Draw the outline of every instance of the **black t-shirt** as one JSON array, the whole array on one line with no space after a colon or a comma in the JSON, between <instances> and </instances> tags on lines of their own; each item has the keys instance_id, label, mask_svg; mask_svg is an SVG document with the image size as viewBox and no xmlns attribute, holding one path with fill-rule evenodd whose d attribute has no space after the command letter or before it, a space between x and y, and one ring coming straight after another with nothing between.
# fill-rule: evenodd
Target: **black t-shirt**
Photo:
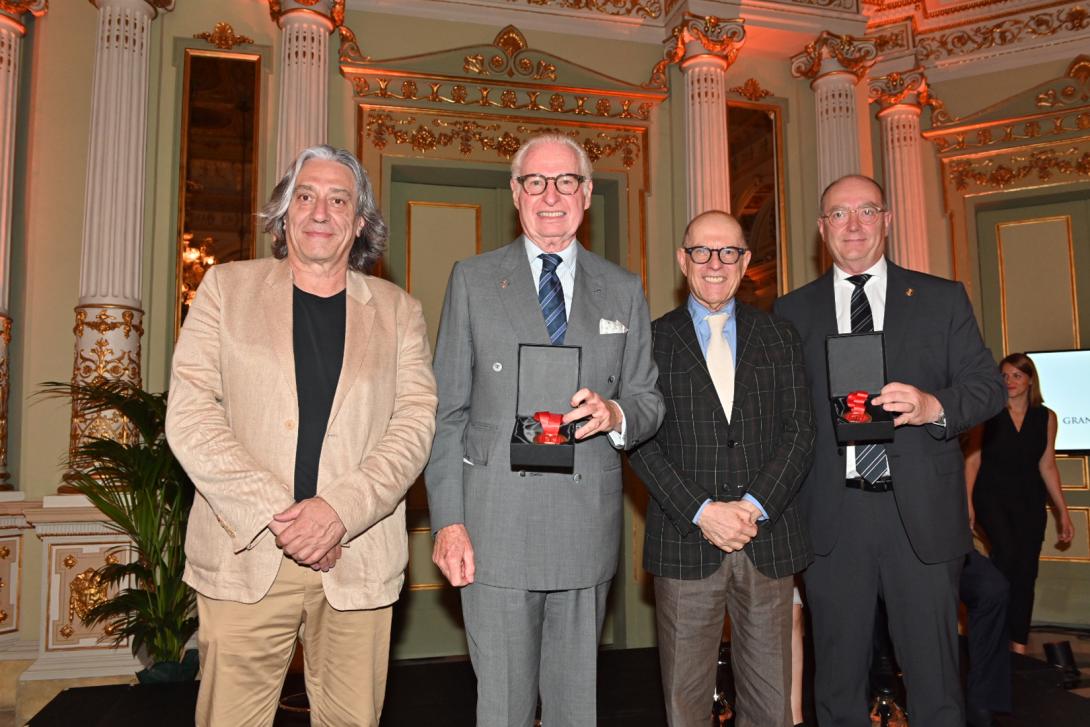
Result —
<instances>
[{"instance_id":1,"label":"black t-shirt","mask_svg":"<svg viewBox=\"0 0 1090 727\"><path fill-rule=\"evenodd\" d=\"M328 298L312 295L293 286L293 343L299 415L299 421L294 480L294 493L296 501L315 497L321 451L343 361L346 326L346 292L342 291Z\"/></svg>"}]
</instances>

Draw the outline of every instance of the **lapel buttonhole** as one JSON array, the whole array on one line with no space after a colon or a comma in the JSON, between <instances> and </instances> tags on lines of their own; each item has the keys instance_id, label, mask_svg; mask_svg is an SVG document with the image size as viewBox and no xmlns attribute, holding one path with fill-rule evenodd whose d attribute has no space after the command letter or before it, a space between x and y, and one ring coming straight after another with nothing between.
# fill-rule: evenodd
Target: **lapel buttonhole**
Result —
<instances>
[{"instance_id":1,"label":"lapel buttonhole","mask_svg":"<svg viewBox=\"0 0 1090 727\"><path fill-rule=\"evenodd\" d=\"M915 292L913 288L907 288L905 292L906 297L911 297L915 294L913 293Z\"/></svg>"}]
</instances>

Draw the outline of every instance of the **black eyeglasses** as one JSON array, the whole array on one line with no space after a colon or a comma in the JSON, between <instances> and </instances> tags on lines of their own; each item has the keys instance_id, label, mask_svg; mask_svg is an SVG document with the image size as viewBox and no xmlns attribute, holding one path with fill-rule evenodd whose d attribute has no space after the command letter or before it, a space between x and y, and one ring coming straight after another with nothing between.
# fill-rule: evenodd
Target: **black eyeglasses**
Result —
<instances>
[{"instance_id":1,"label":"black eyeglasses","mask_svg":"<svg viewBox=\"0 0 1090 727\"><path fill-rule=\"evenodd\" d=\"M544 194L549 181L553 181L556 191L563 195L572 195L577 191L586 178L577 174L568 173L550 177L539 174L529 174L516 177L516 180L527 195L536 196Z\"/></svg>"},{"instance_id":2,"label":"black eyeglasses","mask_svg":"<svg viewBox=\"0 0 1090 727\"><path fill-rule=\"evenodd\" d=\"M877 223L886 210L880 206L868 205L854 209L846 208L835 208L820 217L836 228L841 228L847 225L852 214L855 214L860 224L867 226L871 226Z\"/></svg>"},{"instance_id":3,"label":"black eyeglasses","mask_svg":"<svg viewBox=\"0 0 1090 727\"><path fill-rule=\"evenodd\" d=\"M740 258L749 252L749 249L744 247L730 246L718 248L713 248L705 246L682 247L682 249L690 258L695 264L704 264L710 261L713 253L717 253L721 263L730 265L737 263Z\"/></svg>"}]
</instances>

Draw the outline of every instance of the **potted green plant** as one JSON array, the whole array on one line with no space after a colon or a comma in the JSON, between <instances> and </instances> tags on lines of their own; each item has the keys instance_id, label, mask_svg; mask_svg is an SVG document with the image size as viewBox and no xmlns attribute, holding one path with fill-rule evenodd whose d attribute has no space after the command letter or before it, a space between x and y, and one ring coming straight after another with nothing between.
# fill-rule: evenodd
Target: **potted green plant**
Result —
<instances>
[{"instance_id":1,"label":"potted green plant","mask_svg":"<svg viewBox=\"0 0 1090 727\"><path fill-rule=\"evenodd\" d=\"M113 598L92 608L83 620L87 626L102 624L118 646L128 638L134 655L143 649L153 664L137 674L141 683L192 680L197 672L197 651L184 649L197 627L194 591L182 581L186 525L194 491L193 484L167 445L165 434L166 393L152 394L128 383L111 381L92 384L48 382L44 394L71 397L74 409L91 416L117 411L130 426L121 441L94 437L73 450L65 480L109 518L115 528L132 539L133 557L97 569L101 580L117 590Z\"/></svg>"}]
</instances>

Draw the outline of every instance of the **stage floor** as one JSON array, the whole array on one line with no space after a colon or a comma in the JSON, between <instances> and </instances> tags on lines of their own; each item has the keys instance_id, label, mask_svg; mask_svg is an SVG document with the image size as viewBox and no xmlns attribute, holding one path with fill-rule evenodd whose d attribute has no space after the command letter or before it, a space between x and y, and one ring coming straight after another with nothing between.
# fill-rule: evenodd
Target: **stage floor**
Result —
<instances>
[{"instance_id":1,"label":"stage floor","mask_svg":"<svg viewBox=\"0 0 1090 727\"><path fill-rule=\"evenodd\" d=\"M123 685L70 689L60 694L29 723L34 727L70 727L74 725L110 727L181 727L191 725L196 695L196 683L182 685L137 687ZM466 660L443 659L393 663L391 669L382 726L439 725L446 727L472 727L476 685L472 669ZM602 650L599 667L599 727L661 727L665 726L656 649ZM1013 654L1015 714L998 718L1002 727L1082 727L1090 724L1090 699L1061 689L1057 672L1045 662ZM307 715L281 711L275 723L276 727L293 727L310 724ZM290 675L284 694L302 692L302 675Z\"/></svg>"}]
</instances>

